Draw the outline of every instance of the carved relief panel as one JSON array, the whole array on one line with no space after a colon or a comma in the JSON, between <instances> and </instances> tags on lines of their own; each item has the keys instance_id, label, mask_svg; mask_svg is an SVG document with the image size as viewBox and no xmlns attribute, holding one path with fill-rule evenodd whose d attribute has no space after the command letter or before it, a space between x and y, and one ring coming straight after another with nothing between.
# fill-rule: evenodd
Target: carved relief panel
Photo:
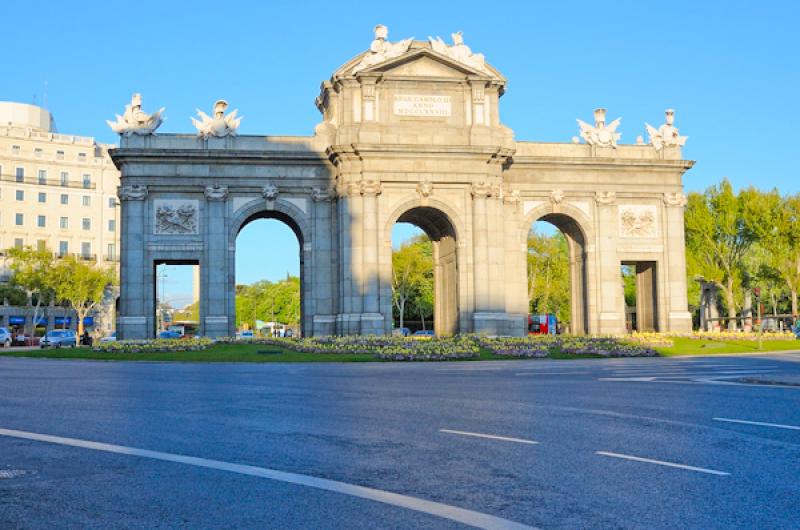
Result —
<instances>
[{"instance_id":1,"label":"carved relief panel","mask_svg":"<svg viewBox=\"0 0 800 530\"><path fill-rule=\"evenodd\" d=\"M655 205L620 205L619 210L619 224L620 236L636 238L657 237L657 209Z\"/></svg>"},{"instance_id":2,"label":"carved relief panel","mask_svg":"<svg viewBox=\"0 0 800 530\"><path fill-rule=\"evenodd\" d=\"M199 201L195 200L177 199L159 199L153 201L154 211L154 234L159 235L189 235L198 234L199 224L198 220L199 216Z\"/></svg>"}]
</instances>

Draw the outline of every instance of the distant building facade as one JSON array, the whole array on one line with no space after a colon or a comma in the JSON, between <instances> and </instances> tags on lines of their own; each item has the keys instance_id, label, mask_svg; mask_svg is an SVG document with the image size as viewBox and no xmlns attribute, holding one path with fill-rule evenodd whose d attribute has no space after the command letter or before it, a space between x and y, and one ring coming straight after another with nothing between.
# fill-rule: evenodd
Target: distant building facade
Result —
<instances>
[{"instance_id":1,"label":"distant building facade","mask_svg":"<svg viewBox=\"0 0 800 530\"><path fill-rule=\"evenodd\" d=\"M108 145L99 144L91 137L57 133L53 116L46 109L33 105L11 102L0 102L0 249L2 253L1 282L10 281L10 275L6 258L8 248L26 246L49 249L57 256L73 255L107 266L112 264L116 267L119 260L119 214L117 191L120 176L108 154ZM27 314L25 308L4 305L0 307L0 326L30 328L32 316ZM69 321L74 328L75 323L63 311L53 308L45 316L47 328L60 327ZM113 317L103 318L104 331L113 329Z\"/></svg>"}]
</instances>

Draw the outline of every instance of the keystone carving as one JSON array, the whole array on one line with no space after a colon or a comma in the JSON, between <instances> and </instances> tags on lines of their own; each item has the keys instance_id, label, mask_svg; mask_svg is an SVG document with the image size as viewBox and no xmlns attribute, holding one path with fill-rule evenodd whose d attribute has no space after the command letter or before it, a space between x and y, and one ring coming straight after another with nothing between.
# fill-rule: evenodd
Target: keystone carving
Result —
<instances>
[{"instance_id":1,"label":"keystone carving","mask_svg":"<svg viewBox=\"0 0 800 530\"><path fill-rule=\"evenodd\" d=\"M268 201L275 201L279 194L279 189L275 184L270 182L262 187L261 193L263 198Z\"/></svg>"},{"instance_id":2,"label":"keystone carving","mask_svg":"<svg viewBox=\"0 0 800 530\"><path fill-rule=\"evenodd\" d=\"M550 201L555 205L562 203L564 199L565 195L564 191L560 189L558 189L551 192L550 197Z\"/></svg>"},{"instance_id":3,"label":"keystone carving","mask_svg":"<svg viewBox=\"0 0 800 530\"><path fill-rule=\"evenodd\" d=\"M417 188L417 193L423 198L428 198L433 192L433 186L430 180L426 179L418 183Z\"/></svg>"}]
</instances>

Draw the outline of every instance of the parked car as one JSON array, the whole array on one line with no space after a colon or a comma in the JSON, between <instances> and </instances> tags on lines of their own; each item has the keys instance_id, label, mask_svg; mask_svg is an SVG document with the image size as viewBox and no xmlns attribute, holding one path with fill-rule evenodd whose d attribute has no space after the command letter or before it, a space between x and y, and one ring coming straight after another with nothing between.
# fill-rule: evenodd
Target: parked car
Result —
<instances>
[{"instance_id":1,"label":"parked car","mask_svg":"<svg viewBox=\"0 0 800 530\"><path fill-rule=\"evenodd\" d=\"M433 338L435 334L433 330L418 330L414 332L413 336L419 338Z\"/></svg>"},{"instance_id":2,"label":"parked car","mask_svg":"<svg viewBox=\"0 0 800 530\"><path fill-rule=\"evenodd\" d=\"M76 333L72 330L51 330L41 339L39 344L41 348L46 348L48 347L53 348L70 347L74 348L76 345Z\"/></svg>"},{"instance_id":3,"label":"parked car","mask_svg":"<svg viewBox=\"0 0 800 530\"><path fill-rule=\"evenodd\" d=\"M12 335L6 327L0 327L0 345L7 348L11 346L13 341L12 339Z\"/></svg>"},{"instance_id":4,"label":"parked car","mask_svg":"<svg viewBox=\"0 0 800 530\"><path fill-rule=\"evenodd\" d=\"M178 331L170 330L164 330L158 333L158 338L161 339L178 339L182 338L182 336Z\"/></svg>"},{"instance_id":5,"label":"parked car","mask_svg":"<svg viewBox=\"0 0 800 530\"><path fill-rule=\"evenodd\" d=\"M254 338L254 334L252 330L244 330L237 333L237 338L240 339L245 339L245 340Z\"/></svg>"},{"instance_id":6,"label":"parked car","mask_svg":"<svg viewBox=\"0 0 800 530\"><path fill-rule=\"evenodd\" d=\"M116 333L112 332L110 335L103 337L98 342L103 343L116 342L117 338L116 337Z\"/></svg>"},{"instance_id":7,"label":"parked car","mask_svg":"<svg viewBox=\"0 0 800 530\"><path fill-rule=\"evenodd\" d=\"M28 339L29 337L23 332L19 332L13 335L13 344L16 345L24 346L28 344Z\"/></svg>"}]
</instances>

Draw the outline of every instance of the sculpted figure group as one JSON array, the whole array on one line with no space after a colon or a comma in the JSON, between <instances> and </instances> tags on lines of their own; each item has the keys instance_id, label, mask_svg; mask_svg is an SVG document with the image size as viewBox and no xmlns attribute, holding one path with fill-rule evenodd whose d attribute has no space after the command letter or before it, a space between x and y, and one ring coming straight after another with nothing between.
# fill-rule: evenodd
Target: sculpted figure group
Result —
<instances>
[{"instance_id":1,"label":"sculpted figure group","mask_svg":"<svg viewBox=\"0 0 800 530\"><path fill-rule=\"evenodd\" d=\"M158 111L152 114L148 114L141 110L142 104L142 96L138 92L132 95L131 103L125 106L125 110L122 116L116 114L116 121L107 120L107 124L114 132L123 136L139 135L143 136L155 134L156 129L163 123L163 107ZM242 118L237 116L237 110L225 115L228 104L225 100L219 100L214 103L214 118L197 109L199 119L191 118L192 123L196 126L198 136L204 138L234 136Z\"/></svg>"},{"instance_id":2,"label":"sculpted figure group","mask_svg":"<svg viewBox=\"0 0 800 530\"><path fill-rule=\"evenodd\" d=\"M615 131L622 121L620 117L609 124L605 122L606 109L600 107L594 111L595 122L593 126L577 118L581 136L586 144L604 147L611 147L616 148L622 134ZM649 136L649 144L659 151L666 147L683 147L689 137L680 135L678 128L674 126L674 109L666 109L665 114L665 122L657 129L645 122L645 126ZM639 135L636 140L636 145L644 145L644 139ZM572 141L576 143L579 141L576 136Z\"/></svg>"}]
</instances>

